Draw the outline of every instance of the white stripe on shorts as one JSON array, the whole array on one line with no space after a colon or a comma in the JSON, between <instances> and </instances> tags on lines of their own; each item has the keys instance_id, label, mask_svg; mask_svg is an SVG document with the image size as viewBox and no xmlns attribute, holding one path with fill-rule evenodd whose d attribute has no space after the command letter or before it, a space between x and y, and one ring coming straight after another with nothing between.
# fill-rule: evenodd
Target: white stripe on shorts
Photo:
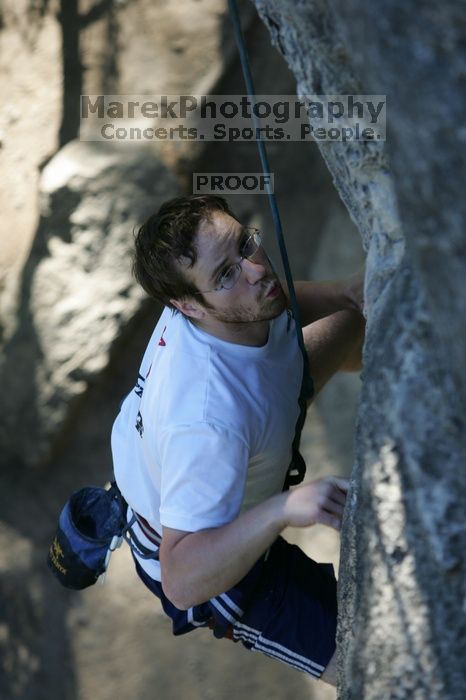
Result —
<instances>
[{"instance_id":1,"label":"white stripe on shorts","mask_svg":"<svg viewBox=\"0 0 466 700\"><path fill-rule=\"evenodd\" d=\"M193 609L192 607L187 610L187 621L194 626L205 626L205 622L199 622L194 620Z\"/></svg>"},{"instance_id":2,"label":"white stripe on shorts","mask_svg":"<svg viewBox=\"0 0 466 700\"><path fill-rule=\"evenodd\" d=\"M306 665L297 661L293 660L289 657L276 651L271 649L260 643L258 636L251 635L243 630L240 632L234 631L234 641L246 641L253 644L253 647L249 650L256 652L264 653L264 655L280 660L292 667L300 671L305 672L317 678L320 678L320 673Z\"/></svg>"},{"instance_id":3,"label":"white stripe on shorts","mask_svg":"<svg viewBox=\"0 0 466 700\"><path fill-rule=\"evenodd\" d=\"M231 624L235 624L236 620L224 606L220 604L220 602L215 598L211 598L210 601L220 612Z\"/></svg>"},{"instance_id":4,"label":"white stripe on shorts","mask_svg":"<svg viewBox=\"0 0 466 700\"><path fill-rule=\"evenodd\" d=\"M252 643L259 649L272 656L285 660L291 665L302 669L315 676L319 676L324 671L325 667L287 648L281 644L265 638L261 635L260 631L248 626L243 623L237 622L234 626L234 636Z\"/></svg>"},{"instance_id":5,"label":"white stripe on shorts","mask_svg":"<svg viewBox=\"0 0 466 700\"><path fill-rule=\"evenodd\" d=\"M218 596L230 609L232 611L241 617L244 614L242 609L225 593Z\"/></svg>"}]
</instances>

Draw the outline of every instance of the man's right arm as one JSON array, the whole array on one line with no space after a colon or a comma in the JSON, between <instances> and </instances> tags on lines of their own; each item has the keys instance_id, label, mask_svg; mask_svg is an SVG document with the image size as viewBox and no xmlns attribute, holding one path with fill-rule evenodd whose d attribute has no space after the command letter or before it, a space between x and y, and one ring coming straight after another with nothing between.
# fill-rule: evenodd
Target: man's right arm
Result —
<instances>
[{"instance_id":1,"label":"man's right arm","mask_svg":"<svg viewBox=\"0 0 466 700\"><path fill-rule=\"evenodd\" d=\"M276 495L249 510L224 526L192 532L186 532L164 527L160 555L163 589L168 598L180 609L188 609L224 592L239 582L287 526L304 527L320 523L339 530L348 487L348 480L335 477L327 477Z\"/></svg>"}]
</instances>

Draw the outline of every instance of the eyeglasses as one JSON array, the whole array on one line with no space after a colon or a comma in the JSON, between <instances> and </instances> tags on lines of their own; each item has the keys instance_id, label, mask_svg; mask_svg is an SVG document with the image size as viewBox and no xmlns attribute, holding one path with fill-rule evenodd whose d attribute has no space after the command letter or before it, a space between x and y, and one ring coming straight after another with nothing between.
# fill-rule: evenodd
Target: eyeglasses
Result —
<instances>
[{"instance_id":1,"label":"eyeglasses","mask_svg":"<svg viewBox=\"0 0 466 700\"><path fill-rule=\"evenodd\" d=\"M244 259L251 259L258 251L261 246L262 240L261 232L257 229L252 227L243 227L243 231L251 233L243 244L240 252L241 256L239 261L231 265L223 271L219 279L219 283L216 288L208 290L196 292L196 294L201 294L218 291L222 289L231 290L237 283L241 275L242 267L242 263Z\"/></svg>"}]
</instances>

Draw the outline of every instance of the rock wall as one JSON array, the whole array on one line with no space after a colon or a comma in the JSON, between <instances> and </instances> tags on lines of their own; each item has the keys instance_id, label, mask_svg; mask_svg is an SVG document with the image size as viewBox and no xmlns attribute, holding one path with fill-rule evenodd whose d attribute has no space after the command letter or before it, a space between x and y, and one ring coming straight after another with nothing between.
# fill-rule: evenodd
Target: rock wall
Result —
<instances>
[{"instance_id":1,"label":"rock wall","mask_svg":"<svg viewBox=\"0 0 466 700\"><path fill-rule=\"evenodd\" d=\"M82 396L108 365L110 353L121 332L142 305L144 294L135 284L131 274L132 232L142 217L147 216L166 199L177 194L177 181L168 169L145 149L71 141L46 165L41 178L41 218L27 262L4 304L9 301L15 312L6 314L4 343L0 367L0 376L4 392L2 403L4 413L0 433L4 465L41 464L48 458L55 442L73 417L73 411Z\"/></svg>"},{"instance_id":2,"label":"rock wall","mask_svg":"<svg viewBox=\"0 0 466 700\"><path fill-rule=\"evenodd\" d=\"M387 0L374 3L342 0L295 2L255 0L260 15L296 77L299 94L387 94L388 134L387 143L324 143L319 145L341 196L360 231L367 254L366 279L367 336L365 345L362 400L359 412L356 461L342 539L340 579L339 668L339 697L345 700L458 700L464 696L466 621L464 616L466 452L465 410L466 308L466 210L463 186L466 174L464 106L464 81L466 63L464 7L453 1L434 6L430 2Z\"/></svg>"}]
</instances>

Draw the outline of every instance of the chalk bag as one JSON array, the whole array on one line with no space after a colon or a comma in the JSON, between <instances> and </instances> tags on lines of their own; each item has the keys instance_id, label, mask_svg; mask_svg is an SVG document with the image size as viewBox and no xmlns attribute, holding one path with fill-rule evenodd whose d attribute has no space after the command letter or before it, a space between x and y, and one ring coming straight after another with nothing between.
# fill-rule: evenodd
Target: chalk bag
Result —
<instances>
[{"instance_id":1,"label":"chalk bag","mask_svg":"<svg viewBox=\"0 0 466 700\"><path fill-rule=\"evenodd\" d=\"M126 520L127 505L116 486L112 485L109 490L92 486L83 488L72 495L65 505L60 515L57 531L49 550L47 561L48 566L63 586L72 589L79 590L95 584L99 577L106 571L111 554L121 543L128 526Z\"/></svg>"}]
</instances>

